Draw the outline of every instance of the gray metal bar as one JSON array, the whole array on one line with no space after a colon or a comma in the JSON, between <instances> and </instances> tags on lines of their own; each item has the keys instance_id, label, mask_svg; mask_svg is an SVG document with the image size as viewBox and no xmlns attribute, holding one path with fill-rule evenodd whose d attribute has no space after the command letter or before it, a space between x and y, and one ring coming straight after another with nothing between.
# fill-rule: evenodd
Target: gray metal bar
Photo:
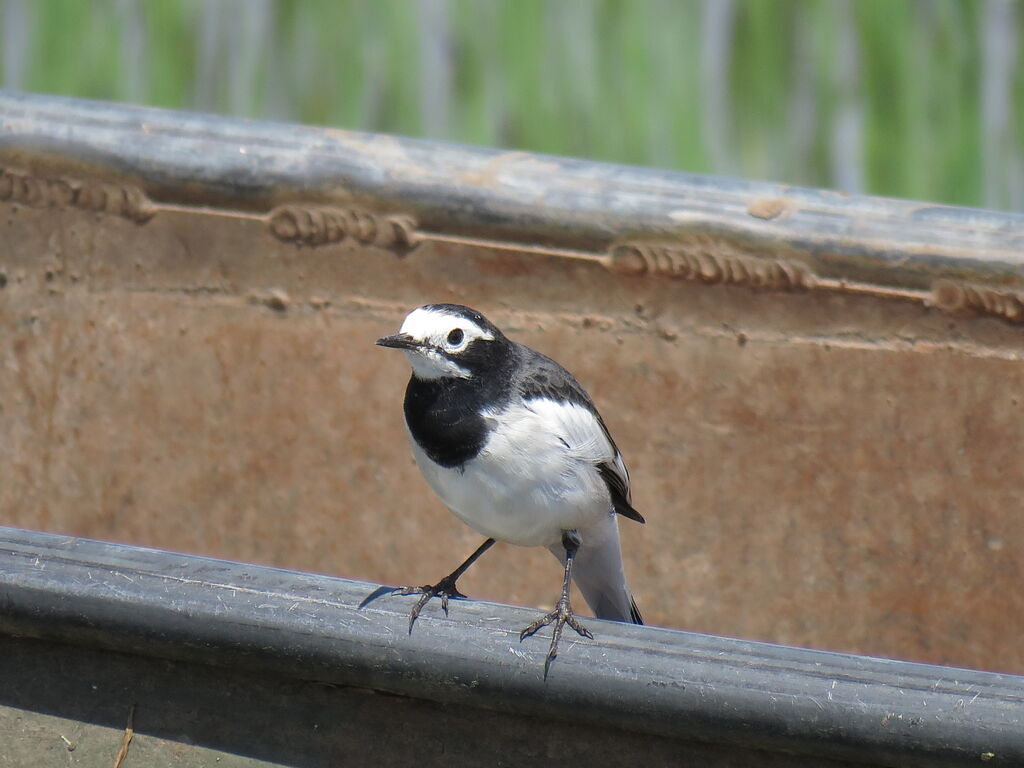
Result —
<instances>
[{"instance_id":1,"label":"gray metal bar","mask_svg":"<svg viewBox=\"0 0 1024 768\"><path fill-rule=\"evenodd\" d=\"M861 280L879 285L926 288L939 276L1019 287L1024 277L1024 215L862 196L771 184L313 127L249 121L206 115L0 91L0 162L26 166L45 165L133 177L158 202L267 209L284 201L358 202L413 215L422 227L436 231L602 251L615 241L701 235L724 238L756 251L794 255L821 278Z\"/></svg>"},{"instance_id":2,"label":"gray metal bar","mask_svg":"<svg viewBox=\"0 0 1024 768\"><path fill-rule=\"evenodd\" d=\"M172 766L179 768L260 768L285 765L307 768L334 768L351 765L390 768L462 768L530 765L539 759L555 757L561 764L613 768L635 764L641 754L645 768L675 768L680 765L720 768L779 766L779 755L707 743L691 742L547 718L538 718L379 693L360 688L298 680L264 672L171 661L31 639L0 636L0 733L14 738L0 738L0 767L73 765L77 768L110 768L131 710L135 734L124 766ZM785 768L848 768L849 762L785 755Z\"/></svg>"},{"instance_id":3,"label":"gray metal bar","mask_svg":"<svg viewBox=\"0 0 1024 768\"><path fill-rule=\"evenodd\" d=\"M406 631L411 598L387 597L357 609L374 585L309 574L0 527L0 633L168 659L283 675L296 679L362 687L432 701L683 740L884 765L1024 765L1024 677L845 655L592 620L595 641L567 638L546 682L542 673L546 643L541 637L519 643L518 630L534 618L535 611L475 601L454 602L448 619L430 605L411 635Z\"/></svg>"}]
</instances>

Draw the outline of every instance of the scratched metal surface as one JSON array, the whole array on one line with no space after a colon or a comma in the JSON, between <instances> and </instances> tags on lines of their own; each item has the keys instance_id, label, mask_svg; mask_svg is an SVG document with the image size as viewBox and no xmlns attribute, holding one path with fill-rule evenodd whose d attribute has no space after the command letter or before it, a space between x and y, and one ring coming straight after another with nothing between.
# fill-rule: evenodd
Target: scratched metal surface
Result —
<instances>
[{"instance_id":1,"label":"scratched metal surface","mask_svg":"<svg viewBox=\"0 0 1024 768\"><path fill-rule=\"evenodd\" d=\"M845 758L872 765L1015 765L1024 760L1024 678L797 649L591 620L595 641L568 638L546 681L543 674L544 638L519 642L518 628L532 620L532 611L483 602L457 601L449 618L428 611L411 635L406 631L410 598L391 597L357 608L376 585L14 529L0 529L0 633L44 642L4 641L3 671L0 706L117 728L134 702L133 728L147 735L289 764L336 765L344 753L386 757L389 766L414 753L426 764L482 764L502 758L514 764L540 756L605 765L630 763L641 749L653 765L671 765L686 757L711 765L828 764ZM46 684L16 685L47 662L58 674L42 674ZM334 685L326 691L301 680ZM214 667L200 674L195 664Z\"/></svg>"},{"instance_id":2,"label":"scratched metal surface","mask_svg":"<svg viewBox=\"0 0 1024 768\"><path fill-rule=\"evenodd\" d=\"M636 502L649 525L622 524L627 571L645 616L653 624L769 641L1006 671L1024 672L1024 567L1016 543L1024 539L1024 516L1018 514L1024 373L1018 271L1023 217L509 153L5 92L0 100L0 522L391 583L434 582L480 542L441 507L419 477L406 443L400 405L408 366L371 342L397 328L408 309L428 301L451 300L476 305L513 336L563 361L593 394L630 466ZM472 596L536 606L553 602L560 568L546 552L497 547L461 583Z\"/></svg>"}]
</instances>

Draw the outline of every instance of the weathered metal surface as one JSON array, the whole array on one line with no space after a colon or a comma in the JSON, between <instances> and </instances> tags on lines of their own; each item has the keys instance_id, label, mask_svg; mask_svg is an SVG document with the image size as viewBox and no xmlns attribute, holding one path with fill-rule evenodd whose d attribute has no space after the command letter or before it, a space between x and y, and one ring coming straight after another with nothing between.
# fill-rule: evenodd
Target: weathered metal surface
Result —
<instances>
[{"instance_id":1,"label":"weathered metal surface","mask_svg":"<svg viewBox=\"0 0 1024 768\"><path fill-rule=\"evenodd\" d=\"M825 283L863 281L881 286L926 289L938 278L995 280L1011 290L1021 287L1024 215L858 196L759 182L752 182L327 129L257 122L0 91L0 152L9 180L0 175L0 198L43 206L54 203L144 220L175 204L263 212L286 200L294 211L309 210L315 220L333 207L366 206L372 211L397 213L421 231L448 237L480 237L524 245L566 246L615 256L615 243L654 242L714 261L724 252L735 251L753 257L783 257L804 266ZM629 268L679 274L662 260L630 260ZM286 240L302 235L292 227L285 227ZM265 219L279 237L274 214ZM113 183L88 181L96 175ZM315 234L314 244L331 240Z\"/></svg>"},{"instance_id":2,"label":"weathered metal surface","mask_svg":"<svg viewBox=\"0 0 1024 768\"><path fill-rule=\"evenodd\" d=\"M122 744L131 708L134 733L121 768L260 768L273 765L330 768L341 766L514 766L538 760L583 761L593 766L630 764L641 754L650 766L674 766L685 760L713 768L790 765L838 766L847 764L820 758L780 756L729 745L693 742L439 702L241 668L229 660L217 667L92 649L88 647L0 636L0 768L67 766L110 768Z\"/></svg>"},{"instance_id":3,"label":"weathered metal surface","mask_svg":"<svg viewBox=\"0 0 1024 768\"><path fill-rule=\"evenodd\" d=\"M430 610L408 634L409 598L383 598L360 610L357 606L375 585L18 530L0 528L0 632L47 642L3 641L0 706L109 727L123 726L126 710L136 704L133 728L148 735L288 764L333 765L346 750L390 766L413 754L425 764L521 762L541 756L604 766L633 762L641 751L651 765L677 764L685 756L709 765L824 764L850 758L870 765L1014 765L1024 761L1024 678L811 651L592 620L596 640L571 639L544 680L545 642L519 641L518 629L535 616L530 610L474 601L456 601L448 619ZM382 699L380 691L414 699ZM41 683L27 684L32 673L41 673ZM338 687L323 690L303 680Z\"/></svg>"},{"instance_id":4,"label":"weathered metal surface","mask_svg":"<svg viewBox=\"0 0 1024 768\"><path fill-rule=\"evenodd\" d=\"M636 503L649 525L622 524L627 569L645 617L656 624L779 642L1008 671L1024 671L1020 490L1024 344L1013 318L1024 218L559 159L5 93L0 103L0 304L0 520L15 525L133 542L392 583L426 583L446 573L480 542L440 507L418 475L406 443L400 405L407 367L371 346L414 306L439 299L473 304L511 334L567 364L594 395L631 468ZM551 604L560 568L547 553L499 546L468 573L463 586L470 595L533 605ZM992 315L946 313L929 304L968 309L977 283ZM633 258L664 265L644 272Z\"/></svg>"}]
</instances>

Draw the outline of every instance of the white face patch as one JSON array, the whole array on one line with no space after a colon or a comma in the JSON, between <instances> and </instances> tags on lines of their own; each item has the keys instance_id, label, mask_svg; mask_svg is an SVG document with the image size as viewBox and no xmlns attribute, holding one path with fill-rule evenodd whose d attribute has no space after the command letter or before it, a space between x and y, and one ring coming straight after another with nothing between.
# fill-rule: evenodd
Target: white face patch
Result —
<instances>
[{"instance_id":1,"label":"white face patch","mask_svg":"<svg viewBox=\"0 0 1024 768\"><path fill-rule=\"evenodd\" d=\"M446 376L464 378L470 378L470 372L443 354L456 356L476 339L493 340L494 336L469 319L437 309L422 307L410 312L399 331L428 346L415 350L406 350L406 355L417 377L423 379L434 379Z\"/></svg>"}]
</instances>

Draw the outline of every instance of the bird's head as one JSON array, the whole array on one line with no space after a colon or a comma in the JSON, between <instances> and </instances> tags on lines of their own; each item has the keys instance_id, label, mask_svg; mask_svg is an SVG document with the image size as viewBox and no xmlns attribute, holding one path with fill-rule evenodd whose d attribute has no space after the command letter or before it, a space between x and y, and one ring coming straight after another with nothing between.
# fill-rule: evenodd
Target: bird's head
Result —
<instances>
[{"instance_id":1,"label":"bird's head","mask_svg":"<svg viewBox=\"0 0 1024 768\"><path fill-rule=\"evenodd\" d=\"M468 307L454 304L429 304L413 310L405 319L399 333L376 340L376 345L404 350L416 377L427 380L445 377L470 379L481 371L497 369L501 356L506 352L508 341L501 332L480 313Z\"/></svg>"}]
</instances>

